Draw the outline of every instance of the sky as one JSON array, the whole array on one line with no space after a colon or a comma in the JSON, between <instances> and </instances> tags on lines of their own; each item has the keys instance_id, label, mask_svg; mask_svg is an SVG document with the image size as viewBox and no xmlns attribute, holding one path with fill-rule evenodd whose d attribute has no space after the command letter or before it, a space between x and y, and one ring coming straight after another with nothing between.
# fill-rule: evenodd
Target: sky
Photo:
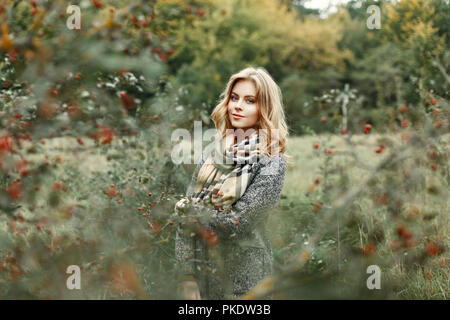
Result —
<instances>
[{"instance_id":1,"label":"sky","mask_svg":"<svg viewBox=\"0 0 450 320\"><path fill-rule=\"evenodd\" d=\"M317 9L321 10L321 16L325 16L328 14L326 13L331 13L336 12L336 4L346 3L350 0L306 0L304 4L305 7L308 8Z\"/></svg>"},{"instance_id":2,"label":"sky","mask_svg":"<svg viewBox=\"0 0 450 320\"><path fill-rule=\"evenodd\" d=\"M309 8L322 9L326 9L329 5L333 6L337 4L344 3L346 3L350 0L310 0L305 2L305 7Z\"/></svg>"}]
</instances>

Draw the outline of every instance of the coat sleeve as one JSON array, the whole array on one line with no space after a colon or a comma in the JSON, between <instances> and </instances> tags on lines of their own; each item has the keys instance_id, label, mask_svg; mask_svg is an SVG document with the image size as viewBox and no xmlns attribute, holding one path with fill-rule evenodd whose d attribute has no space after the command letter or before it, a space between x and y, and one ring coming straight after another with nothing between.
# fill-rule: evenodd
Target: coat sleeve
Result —
<instances>
[{"instance_id":1,"label":"coat sleeve","mask_svg":"<svg viewBox=\"0 0 450 320\"><path fill-rule=\"evenodd\" d=\"M212 209L212 219L209 224L220 238L226 238L233 237L236 239L244 238L250 235L257 224L265 221L270 211L279 199L283 186L286 168L286 161L283 155L279 154L277 157L270 158L261 165L253 180L248 186L242 197L235 202L229 211L220 211L216 209Z\"/></svg>"},{"instance_id":2,"label":"coat sleeve","mask_svg":"<svg viewBox=\"0 0 450 320\"><path fill-rule=\"evenodd\" d=\"M199 244L197 241L196 237L190 237L190 235L185 235L182 231L180 226L177 226L175 241L175 255L177 263L181 269L184 274L186 280L190 280L194 279L195 267L193 259L195 258L195 251ZM192 176L191 181L186 193L186 196L189 197L193 194L197 177L200 169L206 159L204 156L197 165Z\"/></svg>"}]
</instances>

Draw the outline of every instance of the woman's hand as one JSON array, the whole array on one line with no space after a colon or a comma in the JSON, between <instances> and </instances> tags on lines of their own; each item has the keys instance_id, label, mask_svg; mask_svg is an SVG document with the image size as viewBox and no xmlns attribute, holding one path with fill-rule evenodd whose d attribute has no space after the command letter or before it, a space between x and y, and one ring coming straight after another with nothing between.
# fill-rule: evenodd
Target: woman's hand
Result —
<instances>
[{"instance_id":1,"label":"woman's hand","mask_svg":"<svg viewBox=\"0 0 450 320\"><path fill-rule=\"evenodd\" d=\"M185 198L183 198L179 200L175 205L175 211L180 210L184 208L185 208L186 204L190 202L189 199Z\"/></svg>"},{"instance_id":2,"label":"woman's hand","mask_svg":"<svg viewBox=\"0 0 450 320\"><path fill-rule=\"evenodd\" d=\"M195 281L190 280L188 281L182 281L179 286L178 289L178 293L183 299L190 300L201 300L200 293L197 282Z\"/></svg>"}]
</instances>

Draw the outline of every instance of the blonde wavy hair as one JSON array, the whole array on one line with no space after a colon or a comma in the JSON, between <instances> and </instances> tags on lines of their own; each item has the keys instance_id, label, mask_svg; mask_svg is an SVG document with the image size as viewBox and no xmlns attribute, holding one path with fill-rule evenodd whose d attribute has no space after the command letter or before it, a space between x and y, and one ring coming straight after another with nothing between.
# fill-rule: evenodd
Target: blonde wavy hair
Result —
<instances>
[{"instance_id":1,"label":"blonde wavy hair","mask_svg":"<svg viewBox=\"0 0 450 320\"><path fill-rule=\"evenodd\" d=\"M212 112L211 117L219 133L224 137L226 136L226 129L234 129L228 117L228 104L232 90L237 82L241 80L251 80L254 84L256 88L256 99L259 109L258 129L265 129L264 133L267 132L267 152L269 156L275 156L280 152L286 157L288 131L282 101L282 94L279 87L266 70L262 67L255 68L253 67L248 67L231 76L225 89L220 96L221 100ZM274 128L278 134L274 138L271 133Z\"/></svg>"},{"instance_id":2,"label":"blonde wavy hair","mask_svg":"<svg viewBox=\"0 0 450 320\"><path fill-rule=\"evenodd\" d=\"M281 153L287 161L291 157L286 154L287 144L287 140L289 133L285 117L282 100L282 94L280 89L267 71L262 67L248 67L231 76L224 91L220 95L220 102L213 110L211 117L221 138L226 138L228 129L234 129L229 119L228 112L228 105L232 90L237 82L241 80L251 80L254 84L256 88L256 100L259 110L259 119L257 125L257 131L262 137L261 141L266 141L265 152L268 156L273 157ZM197 181L200 183L206 181L213 166L209 165L205 162L199 173ZM277 134L273 135L274 131Z\"/></svg>"}]
</instances>

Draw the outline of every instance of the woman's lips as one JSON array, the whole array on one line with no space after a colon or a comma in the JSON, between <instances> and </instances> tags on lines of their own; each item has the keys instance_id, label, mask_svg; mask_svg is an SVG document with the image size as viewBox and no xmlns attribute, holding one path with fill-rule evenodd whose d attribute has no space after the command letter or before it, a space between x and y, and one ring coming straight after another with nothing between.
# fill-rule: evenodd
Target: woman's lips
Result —
<instances>
[{"instance_id":1,"label":"woman's lips","mask_svg":"<svg viewBox=\"0 0 450 320\"><path fill-rule=\"evenodd\" d=\"M233 114L234 115L232 115L234 119L241 119L245 117L241 116Z\"/></svg>"}]
</instances>

